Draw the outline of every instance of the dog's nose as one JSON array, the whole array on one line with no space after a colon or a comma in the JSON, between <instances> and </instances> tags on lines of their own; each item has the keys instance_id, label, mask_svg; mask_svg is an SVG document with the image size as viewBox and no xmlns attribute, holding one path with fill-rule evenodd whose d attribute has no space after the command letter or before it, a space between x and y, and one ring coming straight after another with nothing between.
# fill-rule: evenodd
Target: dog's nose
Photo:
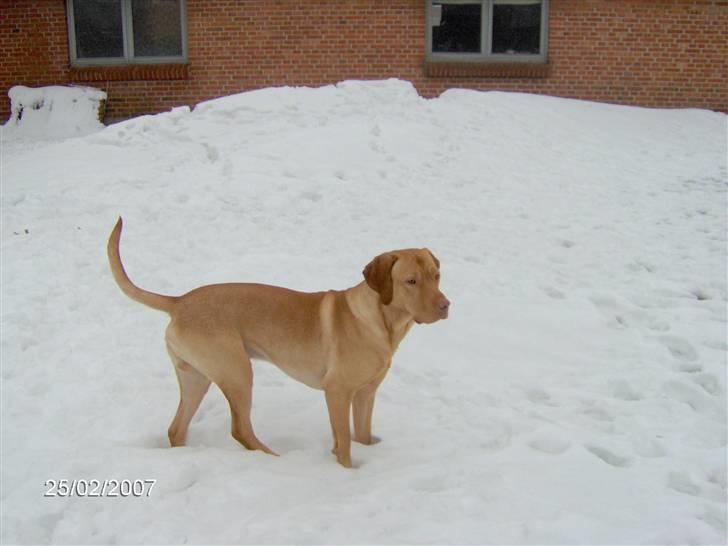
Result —
<instances>
[{"instance_id":1,"label":"dog's nose","mask_svg":"<svg viewBox=\"0 0 728 546\"><path fill-rule=\"evenodd\" d=\"M439 305L439 309L442 311L447 311L450 305L450 301L447 298L443 296L440 300Z\"/></svg>"}]
</instances>

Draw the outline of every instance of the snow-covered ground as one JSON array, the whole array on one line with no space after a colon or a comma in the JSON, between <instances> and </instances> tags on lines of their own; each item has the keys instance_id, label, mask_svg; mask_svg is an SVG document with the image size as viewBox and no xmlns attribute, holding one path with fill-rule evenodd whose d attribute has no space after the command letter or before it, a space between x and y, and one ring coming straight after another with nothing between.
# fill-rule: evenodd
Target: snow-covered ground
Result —
<instances>
[{"instance_id":1,"label":"snow-covered ground","mask_svg":"<svg viewBox=\"0 0 728 546\"><path fill-rule=\"evenodd\" d=\"M2 543L260 543L722 544L726 542L726 115L702 111L647 110L526 95L452 90L433 100L421 99L407 82L391 81L251 92L111 126L86 137L55 141L24 140L4 129L2 144ZM111 278L105 256L106 238L119 213L126 219L121 251L131 278L146 289L174 294L217 281L256 281L312 291L358 284L363 266L377 253L398 247L427 246L442 260L442 289L453 303L448 321L414 328L402 344L377 398L373 430L383 441L372 447L353 445L354 471L334 463L324 397L265 364L256 365L253 417L256 434L282 457L246 452L229 435L228 407L218 389L211 389L191 427L187 448L168 449L165 431L177 406L177 385L163 345L166 316L124 298ZM155 479L149 497L44 497L47 480Z\"/></svg>"}]
</instances>

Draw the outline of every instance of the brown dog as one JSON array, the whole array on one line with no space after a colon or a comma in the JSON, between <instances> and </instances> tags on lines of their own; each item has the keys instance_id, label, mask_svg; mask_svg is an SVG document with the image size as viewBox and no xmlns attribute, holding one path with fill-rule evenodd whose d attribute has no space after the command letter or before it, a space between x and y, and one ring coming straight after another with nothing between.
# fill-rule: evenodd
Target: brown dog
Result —
<instances>
[{"instance_id":1,"label":"brown dog","mask_svg":"<svg viewBox=\"0 0 728 546\"><path fill-rule=\"evenodd\" d=\"M364 281L348 290L304 293L267 285L242 283L203 286L179 297L164 296L143 290L132 283L125 272L119 252L122 221L120 217L110 236L107 248L112 273L121 290L130 298L155 309L167 312L172 317L165 336L168 351L174 365L180 388L180 403L167 435L172 446L183 446L190 423L212 381L218 385L230 405L233 437L248 449L258 449L275 454L254 435L250 418L253 380L250 358L269 360L293 378L313 388L324 390L333 434L334 452L340 465L351 467L350 409L353 405L354 439L364 444L372 444L371 421L376 390L388 371L393 354L413 323L431 323L447 317L450 302L439 290L439 262L428 249L397 250L377 256L363 269Z\"/></svg>"}]
</instances>

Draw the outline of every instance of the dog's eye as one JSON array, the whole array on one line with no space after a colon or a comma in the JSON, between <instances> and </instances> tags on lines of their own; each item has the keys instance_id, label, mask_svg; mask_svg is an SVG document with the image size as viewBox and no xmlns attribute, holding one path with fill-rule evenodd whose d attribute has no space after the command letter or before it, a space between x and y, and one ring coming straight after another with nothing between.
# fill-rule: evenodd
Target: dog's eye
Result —
<instances>
[{"instance_id":1,"label":"dog's eye","mask_svg":"<svg viewBox=\"0 0 728 546\"><path fill-rule=\"evenodd\" d=\"M434 278L439 281L440 279L440 273L437 273Z\"/></svg>"},{"instance_id":2,"label":"dog's eye","mask_svg":"<svg viewBox=\"0 0 728 546\"><path fill-rule=\"evenodd\" d=\"M407 281L406 282L411 285L416 285L417 283L416 279L412 278L413 279L407 279Z\"/></svg>"}]
</instances>

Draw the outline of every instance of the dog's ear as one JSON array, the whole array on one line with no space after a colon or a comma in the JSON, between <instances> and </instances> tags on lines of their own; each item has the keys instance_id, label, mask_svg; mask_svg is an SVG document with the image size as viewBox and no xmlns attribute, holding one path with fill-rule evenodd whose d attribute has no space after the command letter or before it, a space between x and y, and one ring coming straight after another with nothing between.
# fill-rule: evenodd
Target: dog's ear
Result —
<instances>
[{"instance_id":1,"label":"dog's ear","mask_svg":"<svg viewBox=\"0 0 728 546\"><path fill-rule=\"evenodd\" d=\"M363 270L363 275L369 287L378 292L383 304L387 305L391 303L393 296L393 291L392 268L397 260L397 256L391 253L387 253L378 256L371 261Z\"/></svg>"},{"instance_id":2,"label":"dog's ear","mask_svg":"<svg viewBox=\"0 0 728 546\"><path fill-rule=\"evenodd\" d=\"M437 268L440 269L440 262L429 249L425 248L424 250L426 250L430 255L434 261Z\"/></svg>"}]
</instances>

